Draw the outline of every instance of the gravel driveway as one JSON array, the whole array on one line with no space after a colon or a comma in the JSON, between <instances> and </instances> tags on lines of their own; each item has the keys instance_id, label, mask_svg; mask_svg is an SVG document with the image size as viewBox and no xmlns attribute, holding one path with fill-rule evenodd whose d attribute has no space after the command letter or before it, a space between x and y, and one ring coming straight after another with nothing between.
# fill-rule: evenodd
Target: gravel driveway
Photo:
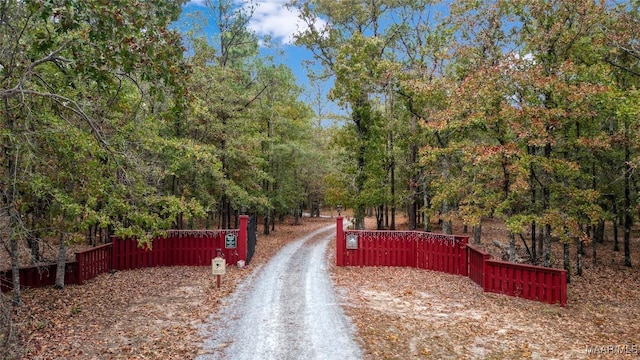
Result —
<instances>
[{"instance_id":1,"label":"gravel driveway","mask_svg":"<svg viewBox=\"0 0 640 360\"><path fill-rule=\"evenodd\" d=\"M253 274L241 285L217 314L213 316L204 332L207 340L204 345L205 353L197 359L231 359L235 360L272 359L362 359L361 351L353 337L354 328L344 314L333 288L327 269L326 254L327 246L335 234L335 225L330 225L308 234L283 248L269 263L254 270Z\"/></svg>"}]
</instances>

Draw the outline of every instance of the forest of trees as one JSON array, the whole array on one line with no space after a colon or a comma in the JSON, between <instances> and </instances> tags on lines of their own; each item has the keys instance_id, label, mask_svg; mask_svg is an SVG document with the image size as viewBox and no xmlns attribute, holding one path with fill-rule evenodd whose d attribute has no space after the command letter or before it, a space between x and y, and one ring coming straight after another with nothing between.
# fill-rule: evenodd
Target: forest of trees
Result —
<instances>
[{"instance_id":1,"label":"forest of trees","mask_svg":"<svg viewBox=\"0 0 640 360\"><path fill-rule=\"evenodd\" d=\"M630 238L632 225L638 213L638 164L640 53L637 31L640 27L640 3L583 0L471 1L442 2L423 0L340 1L318 0L295 2L309 27L298 35L297 42L311 50L321 70L316 77L332 76L335 82L330 96L350 110L350 118L333 138L336 144L351 151L341 152L342 172L331 174L348 194L346 203L355 210L355 226L362 229L365 210L375 208L379 228L393 228L396 209L407 210L410 229L429 228L433 215L443 222L442 231L450 233L454 219L474 228L474 240L479 243L483 218L492 217L504 221L510 234L509 257L515 259L516 239L527 243L532 263L551 266L551 243L558 240L563 246L565 268L571 271L570 248L577 249L577 274L582 272L581 255L586 245L603 242L605 222L613 225L615 251L619 251L618 230L622 230L624 265L631 266ZM320 29L311 25L321 18L331 25Z\"/></svg>"},{"instance_id":2,"label":"forest of trees","mask_svg":"<svg viewBox=\"0 0 640 360\"><path fill-rule=\"evenodd\" d=\"M640 210L637 167L640 159L640 41L640 1L518 0L436 2L428 0L293 0L290 5L309 26L296 34L296 44L311 51L310 81L331 81L330 98L349 115L342 121L323 126L330 115L317 112L323 100L303 102L304 94L291 70L259 52L264 40L248 29L252 9L231 0L208 1L200 16L191 16L185 29L175 27L184 1L146 0L0 0L0 146L0 240L16 270L22 249L29 249L33 263L39 262L43 247L57 246L62 262L70 243L102 243L110 235L135 236L144 242L166 228L230 228L243 205L264 219L264 233L269 233L278 217L297 212L314 200L330 206L340 203L354 210L355 227L362 229L367 208L375 213L379 228L394 229L396 212L407 213L410 229L429 228L433 216L443 220L443 232L451 232L454 218L480 232L483 217L502 219L509 229L513 257L516 239L526 234L533 262L549 266L552 240L564 244L567 268L569 250L603 240L605 222L615 224L615 249L622 247L625 265L631 266L630 230ZM18 271L14 271L13 302L19 305ZM214 34L202 30L214 26Z\"/></svg>"}]
</instances>

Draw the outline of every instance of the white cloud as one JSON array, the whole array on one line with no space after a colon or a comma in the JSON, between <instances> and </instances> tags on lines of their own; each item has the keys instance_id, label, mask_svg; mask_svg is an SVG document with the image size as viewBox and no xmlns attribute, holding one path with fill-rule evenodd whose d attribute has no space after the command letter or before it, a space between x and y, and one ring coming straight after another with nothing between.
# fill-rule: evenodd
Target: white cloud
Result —
<instances>
[{"instance_id":1,"label":"white cloud","mask_svg":"<svg viewBox=\"0 0 640 360\"><path fill-rule=\"evenodd\" d=\"M270 35L274 41L279 41L284 44L289 44L293 43L295 34L306 29L306 24L299 19L300 12L294 8L287 8L286 4L290 0L231 0L237 5L243 7L247 13L252 16L248 25L249 29L253 31L259 36L263 36ZM208 0L189 0L186 5L201 6L207 6ZM320 19L314 26L320 28L324 27L326 23Z\"/></svg>"},{"instance_id":2,"label":"white cloud","mask_svg":"<svg viewBox=\"0 0 640 360\"><path fill-rule=\"evenodd\" d=\"M255 3L255 7L252 18L249 24L249 28L254 31L258 35L271 35L275 40L279 40L284 44L291 44L294 40L293 35L307 27L299 18L299 10L292 8L288 8L284 5L288 2L285 0L259 0ZM315 25L322 27L324 23Z\"/></svg>"}]
</instances>

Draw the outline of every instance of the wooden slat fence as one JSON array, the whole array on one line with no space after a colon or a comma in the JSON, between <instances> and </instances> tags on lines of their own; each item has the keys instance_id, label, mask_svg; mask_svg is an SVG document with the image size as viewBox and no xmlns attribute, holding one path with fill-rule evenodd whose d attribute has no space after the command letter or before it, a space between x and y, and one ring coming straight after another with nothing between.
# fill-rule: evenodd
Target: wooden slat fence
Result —
<instances>
[{"instance_id":1,"label":"wooden slat fence","mask_svg":"<svg viewBox=\"0 0 640 360\"><path fill-rule=\"evenodd\" d=\"M567 301L566 270L556 269L492 260L489 254L467 244L469 238L465 236L444 235L418 231L382 231L344 230L340 216L337 220L336 266L390 266L413 267L467 276L487 292L497 293L565 306ZM352 248L347 245L358 245Z\"/></svg>"},{"instance_id":2,"label":"wooden slat fence","mask_svg":"<svg viewBox=\"0 0 640 360\"><path fill-rule=\"evenodd\" d=\"M559 303L561 306L565 306L567 301L566 278L566 271L562 269L549 268L524 264L519 264L490 259L490 255L470 245L468 249L470 262L469 267L469 277L486 291L553 304Z\"/></svg>"},{"instance_id":3,"label":"wooden slat fence","mask_svg":"<svg viewBox=\"0 0 640 360\"><path fill-rule=\"evenodd\" d=\"M75 253L76 261L66 262L65 273L65 284L80 284L101 274L114 270L126 270L160 266L210 266L212 259L216 257L218 248L226 259L228 265L237 265L237 260L246 259L246 246L239 237L247 235L236 228L226 230L169 230L166 237L158 237L153 239L150 248L145 245L140 246L136 240L112 238L112 243L103 245L81 252ZM21 287L29 287L34 288L54 285L57 267L54 263L20 268L20 279ZM0 271L0 291L5 292L12 290L12 270ZM225 237L229 234L235 235L237 248L225 248Z\"/></svg>"},{"instance_id":4,"label":"wooden slat fence","mask_svg":"<svg viewBox=\"0 0 640 360\"><path fill-rule=\"evenodd\" d=\"M342 265L349 266L384 266L413 267L444 272L454 274L467 275L467 254L465 248L468 237L443 235L418 231L381 231L349 230L344 232L345 244L348 237L357 237L358 249L346 249L336 256L342 257Z\"/></svg>"},{"instance_id":5,"label":"wooden slat fence","mask_svg":"<svg viewBox=\"0 0 640 360\"><path fill-rule=\"evenodd\" d=\"M426 232L413 232L412 236L416 245L416 267L418 268L466 276L467 274L467 253L465 248L468 240L467 237L461 236L437 234Z\"/></svg>"},{"instance_id":6,"label":"wooden slat fence","mask_svg":"<svg viewBox=\"0 0 640 360\"><path fill-rule=\"evenodd\" d=\"M478 285L484 288L485 262L490 259L490 254L487 253L470 245L467 246L468 252L468 275L470 279Z\"/></svg>"},{"instance_id":7,"label":"wooden slat fence","mask_svg":"<svg viewBox=\"0 0 640 360\"><path fill-rule=\"evenodd\" d=\"M120 270L126 270L149 267L162 266L200 266L211 265L211 260L217 256L216 250L220 249L226 260L228 265L236 265L239 258L238 248L227 249L224 242L226 234L234 234L237 238L240 230L174 230L168 232L166 237L158 237L153 239L150 248L146 245L139 246L137 240L113 238L113 269Z\"/></svg>"},{"instance_id":8,"label":"wooden slat fence","mask_svg":"<svg viewBox=\"0 0 640 360\"><path fill-rule=\"evenodd\" d=\"M398 232L388 232L384 233L371 231L349 231L347 236L356 236L359 243L359 249L355 250L346 250L345 257L346 265L353 266L412 266L415 264L414 247L414 243Z\"/></svg>"},{"instance_id":9,"label":"wooden slat fence","mask_svg":"<svg viewBox=\"0 0 640 360\"><path fill-rule=\"evenodd\" d=\"M84 251L75 253L76 260L78 264L77 269L77 284L81 284L85 281L92 279L103 273L109 272L112 268L112 244L106 244Z\"/></svg>"},{"instance_id":10,"label":"wooden slat fence","mask_svg":"<svg viewBox=\"0 0 640 360\"><path fill-rule=\"evenodd\" d=\"M57 264L53 263L48 263L35 266L23 267L19 268L20 276L20 281L21 287L42 287L55 285L55 281L57 272ZM65 268L65 284L78 284L78 261L73 261L71 262L67 262ZM8 292L13 288L12 277L12 270L8 270L0 271L0 290L3 292Z\"/></svg>"},{"instance_id":11,"label":"wooden slat fence","mask_svg":"<svg viewBox=\"0 0 640 360\"><path fill-rule=\"evenodd\" d=\"M485 263L484 291L498 293L552 304L559 303L564 307L567 301L566 280L566 271L562 270L522 264L516 264L502 261L492 260L487 260Z\"/></svg>"}]
</instances>

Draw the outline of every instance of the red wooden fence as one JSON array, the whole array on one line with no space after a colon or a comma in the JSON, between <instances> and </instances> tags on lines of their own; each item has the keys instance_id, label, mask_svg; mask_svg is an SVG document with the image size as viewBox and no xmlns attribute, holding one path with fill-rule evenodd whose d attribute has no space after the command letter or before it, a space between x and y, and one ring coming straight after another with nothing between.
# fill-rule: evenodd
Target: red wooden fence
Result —
<instances>
[{"instance_id":1,"label":"red wooden fence","mask_svg":"<svg viewBox=\"0 0 640 360\"><path fill-rule=\"evenodd\" d=\"M482 251L468 244L468 277L478 285L484 288L485 262L490 259L490 254Z\"/></svg>"},{"instance_id":2,"label":"red wooden fence","mask_svg":"<svg viewBox=\"0 0 640 360\"><path fill-rule=\"evenodd\" d=\"M398 232L385 232L385 233L369 231L348 231L347 236L356 236L359 246L357 250L347 249L344 255L344 264L350 266L362 266L366 265L375 266L414 266L415 262L414 249L414 242L410 241Z\"/></svg>"},{"instance_id":3,"label":"red wooden fence","mask_svg":"<svg viewBox=\"0 0 640 360\"><path fill-rule=\"evenodd\" d=\"M444 235L419 231L389 231L341 230L342 218L338 218L338 232L336 256L336 263L340 266L389 266L412 267L462 275L467 275L467 253L465 249L468 238L463 236ZM347 248L348 239L352 239L357 248Z\"/></svg>"},{"instance_id":4,"label":"red wooden fence","mask_svg":"<svg viewBox=\"0 0 640 360\"><path fill-rule=\"evenodd\" d=\"M106 245L99 246L86 251L75 253L76 260L78 265L77 268L77 284L82 284L84 281L92 279L101 274L110 271L112 268L112 244L104 244Z\"/></svg>"},{"instance_id":5,"label":"red wooden fence","mask_svg":"<svg viewBox=\"0 0 640 360\"><path fill-rule=\"evenodd\" d=\"M468 276L485 291L497 293L565 306L567 299L565 270L491 260L490 255L467 244L468 238L461 236L445 235L416 231L367 231L343 230L343 218L337 217L336 262L337 266L395 266L412 267Z\"/></svg>"},{"instance_id":6,"label":"red wooden fence","mask_svg":"<svg viewBox=\"0 0 640 360\"><path fill-rule=\"evenodd\" d=\"M488 254L469 245L468 248L470 263L469 277L482 287L484 291L498 293L553 304L560 303L561 306L565 306L567 301L566 278L566 270L558 269L492 260Z\"/></svg>"},{"instance_id":7,"label":"red wooden fence","mask_svg":"<svg viewBox=\"0 0 640 360\"><path fill-rule=\"evenodd\" d=\"M42 287L55 285L57 270L57 264L53 263L48 263L37 266L25 267L21 267L19 270L21 287ZM72 262L67 262L65 269L65 284L76 284L78 279L77 274L78 264L77 260ZM8 292L13 288L12 277L12 270L0 271L0 290L3 292Z\"/></svg>"},{"instance_id":8,"label":"red wooden fence","mask_svg":"<svg viewBox=\"0 0 640 360\"><path fill-rule=\"evenodd\" d=\"M466 245L469 238L462 236L435 234L426 232L412 232L413 240L415 242L416 254L416 267L418 268L467 276L467 258Z\"/></svg>"},{"instance_id":9,"label":"red wooden fence","mask_svg":"<svg viewBox=\"0 0 640 360\"><path fill-rule=\"evenodd\" d=\"M565 306L567 301L566 280L566 271L562 270L522 264L516 264L502 261L492 260L487 260L485 263L484 291L497 293L550 303L551 304L560 303L561 306Z\"/></svg>"},{"instance_id":10,"label":"red wooden fence","mask_svg":"<svg viewBox=\"0 0 640 360\"><path fill-rule=\"evenodd\" d=\"M220 249L226 260L228 265L236 265L237 261L241 259L238 247L226 249L225 244L225 237L229 234L234 235L237 239L239 235L239 230L174 230L168 232L166 237L153 238L150 249L147 245L139 246L137 240L113 238L113 259L112 268L118 270L126 270L140 268L160 266L205 266L211 264L211 260L217 256L216 250Z\"/></svg>"},{"instance_id":11,"label":"red wooden fence","mask_svg":"<svg viewBox=\"0 0 640 360\"><path fill-rule=\"evenodd\" d=\"M95 277L100 274L114 270L124 270L160 266L210 266L212 259L216 257L218 248L226 260L227 265L237 265L238 260L247 260L247 224L248 216L240 215L240 229L224 230L169 230L166 237L153 238L151 248L145 245L139 247L137 241L112 237L112 242L86 251L75 253L76 261L66 263L65 272L65 284L80 284ZM20 268L20 281L21 287L39 287L55 285L57 264L45 264L43 265ZM5 292L12 290L12 270L0 271L0 291ZM226 240L234 243L235 247L226 246ZM231 239L226 237L232 235Z\"/></svg>"}]
</instances>

